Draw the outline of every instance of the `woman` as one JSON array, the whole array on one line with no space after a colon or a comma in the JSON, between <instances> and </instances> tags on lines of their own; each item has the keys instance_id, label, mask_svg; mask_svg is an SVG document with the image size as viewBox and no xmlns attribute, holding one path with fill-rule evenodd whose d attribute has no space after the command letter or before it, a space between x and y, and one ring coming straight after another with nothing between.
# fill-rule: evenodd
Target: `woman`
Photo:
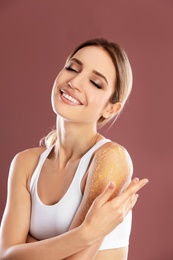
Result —
<instances>
[{"instance_id":1,"label":"woman","mask_svg":"<svg viewBox=\"0 0 173 260\"><path fill-rule=\"evenodd\" d=\"M118 45L102 39L94 39L86 42L77 47L67 60L65 66L56 78L52 92L52 107L57 116L56 129L45 138L46 147L41 147L27 150L18 154L12 162L9 178L9 192L7 204L2 223L1 234L1 259L95 259L100 260L105 258L122 260L127 259L128 245L131 223L131 209L135 203L137 198L135 194L148 180L139 181L135 179L124 193L120 195L130 182L132 174L132 164L129 154L122 146L107 139L98 133L97 127L104 124L118 115L122 109L130 93L132 85L132 75L130 65L125 53ZM123 222L118 226L123 217ZM114 225L112 220L114 217Z\"/></svg>"}]
</instances>

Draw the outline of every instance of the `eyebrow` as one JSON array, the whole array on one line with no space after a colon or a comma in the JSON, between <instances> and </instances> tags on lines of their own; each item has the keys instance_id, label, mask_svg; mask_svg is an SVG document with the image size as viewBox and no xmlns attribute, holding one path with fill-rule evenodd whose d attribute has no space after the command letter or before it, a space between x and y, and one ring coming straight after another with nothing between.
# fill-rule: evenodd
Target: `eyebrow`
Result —
<instances>
[{"instance_id":1,"label":"eyebrow","mask_svg":"<svg viewBox=\"0 0 173 260\"><path fill-rule=\"evenodd\" d=\"M82 62L75 58L71 58L70 60L74 61L80 65L82 66L83 65Z\"/></svg>"},{"instance_id":2,"label":"eyebrow","mask_svg":"<svg viewBox=\"0 0 173 260\"><path fill-rule=\"evenodd\" d=\"M104 79L108 86L108 82L105 76L99 72L95 70L93 70L93 73L99 76ZM79 60L75 58L71 58L70 60L74 61L81 66L83 66L83 63Z\"/></svg>"},{"instance_id":3,"label":"eyebrow","mask_svg":"<svg viewBox=\"0 0 173 260\"><path fill-rule=\"evenodd\" d=\"M107 84L108 86L108 82L105 76L99 72L94 70L93 71L94 73L99 76L103 78Z\"/></svg>"}]
</instances>

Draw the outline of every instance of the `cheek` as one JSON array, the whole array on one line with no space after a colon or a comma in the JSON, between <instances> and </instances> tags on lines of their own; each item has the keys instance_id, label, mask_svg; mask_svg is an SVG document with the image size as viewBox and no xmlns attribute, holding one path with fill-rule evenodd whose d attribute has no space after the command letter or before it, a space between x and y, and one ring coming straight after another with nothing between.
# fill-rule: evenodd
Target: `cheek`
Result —
<instances>
[{"instance_id":1,"label":"cheek","mask_svg":"<svg viewBox=\"0 0 173 260\"><path fill-rule=\"evenodd\" d=\"M54 83L53 84L51 95L51 97L56 94L57 94L58 88L59 85L62 84L63 80L63 75L61 70L60 72L55 79Z\"/></svg>"},{"instance_id":2,"label":"cheek","mask_svg":"<svg viewBox=\"0 0 173 260\"><path fill-rule=\"evenodd\" d=\"M54 103L55 97L54 93L54 89L53 87L51 94L51 103L53 111L55 112L56 108L55 110L55 101Z\"/></svg>"},{"instance_id":3,"label":"cheek","mask_svg":"<svg viewBox=\"0 0 173 260\"><path fill-rule=\"evenodd\" d=\"M109 97L106 96L108 95L103 94L105 95L101 94L103 95L96 94L98 95L94 95L96 96L92 98L92 102L93 106L95 106L99 109L97 110L101 110L105 108L109 101Z\"/></svg>"},{"instance_id":4,"label":"cheek","mask_svg":"<svg viewBox=\"0 0 173 260\"><path fill-rule=\"evenodd\" d=\"M57 95L58 91L57 84L57 80L55 79L52 89L51 94L51 104L54 111L55 113L55 102Z\"/></svg>"},{"instance_id":5,"label":"cheek","mask_svg":"<svg viewBox=\"0 0 173 260\"><path fill-rule=\"evenodd\" d=\"M54 84L54 85L58 85L59 84L64 80L64 76L65 76L63 72L63 70L61 70L55 79Z\"/></svg>"},{"instance_id":6,"label":"cheek","mask_svg":"<svg viewBox=\"0 0 173 260\"><path fill-rule=\"evenodd\" d=\"M53 102L54 97L55 93L56 84L56 80L55 80L52 88L51 95L51 101Z\"/></svg>"}]
</instances>

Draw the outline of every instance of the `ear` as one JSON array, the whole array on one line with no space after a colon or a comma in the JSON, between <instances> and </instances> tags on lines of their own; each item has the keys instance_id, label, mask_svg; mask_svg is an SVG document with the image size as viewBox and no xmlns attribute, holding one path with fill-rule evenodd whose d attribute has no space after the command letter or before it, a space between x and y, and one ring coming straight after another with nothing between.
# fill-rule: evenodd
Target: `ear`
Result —
<instances>
[{"instance_id":1,"label":"ear","mask_svg":"<svg viewBox=\"0 0 173 260\"><path fill-rule=\"evenodd\" d=\"M118 102L114 104L110 103L109 103L102 113L102 117L106 119L110 118L114 116L119 112L120 112L120 111L122 107L122 103Z\"/></svg>"}]
</instances>

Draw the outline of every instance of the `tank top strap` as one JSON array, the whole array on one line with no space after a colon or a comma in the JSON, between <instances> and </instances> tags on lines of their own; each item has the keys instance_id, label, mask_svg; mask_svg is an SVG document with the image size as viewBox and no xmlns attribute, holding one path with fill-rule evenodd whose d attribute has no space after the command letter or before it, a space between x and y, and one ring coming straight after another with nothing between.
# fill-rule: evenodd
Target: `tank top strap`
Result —
<instances>
[{"instance_id":1,"label":"tank top strap","mask_svg":"<svg viewBox=\"0 0 173 260\"><path fill-rule=\"evenodd\" d=\"M39 176L43 165L46 159L52 150L54 146L53 144L52 146L48 148L41 154L37 165L35 169L31 178L30 185L30 191L32 191L35 186L36 185L34 185L37 180Z\"/></svg>"},{"instance_id":2,"label":"tank top strap","mask_svg":"<svg viewBox=\"0 0 173 260\"><path fill-rule=\"evenodd\" d=\"M108 142L112 142L111 141L110 139L103 138L105 139L102 139L95 144L84 156L86 155L87 156L92 156L93 153L99 148L103 145Z\"/></svg>"},{"instance_id":3,"label":"tank top strap","mask_svg":"<svg viewBox=\"0 0 173 260\"><path fill-rule=\"evenodd\" d=\"M108 142L111 142L111 140L105 138L99 141L91 148L84 154L80 161L75 174L75 178L73 179L76 179L79 174L79 176L78 178L81 180L85 173L87 169L92 156L95 151L103 145ZM53 144L52 146L48 148L41 154L37 165L31 178L30 187L30 191L33 192L33 190L37 181L37 180L39 177L41 170L46 159L52 150L54 146Z\"/></svg>"}]
</instances>

